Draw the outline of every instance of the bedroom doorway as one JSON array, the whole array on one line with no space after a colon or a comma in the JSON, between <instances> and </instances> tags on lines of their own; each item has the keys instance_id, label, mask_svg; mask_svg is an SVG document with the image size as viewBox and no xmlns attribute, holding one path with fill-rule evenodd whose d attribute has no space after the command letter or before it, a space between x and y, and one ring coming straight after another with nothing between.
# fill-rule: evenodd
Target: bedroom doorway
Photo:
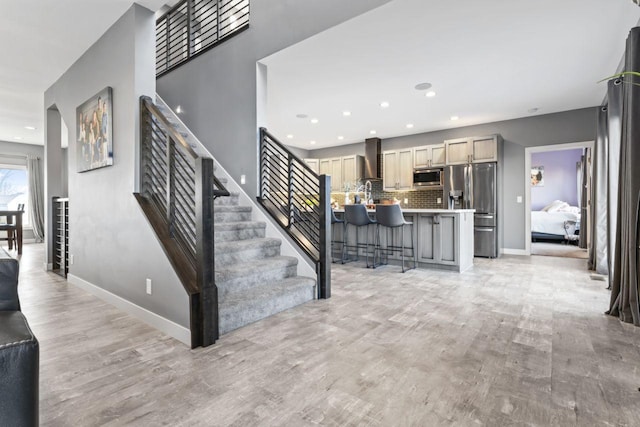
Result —
<instances>
[{"instance_id":1,"label":"bedroom doorway","mask_svg":"<svg viewBox=\"0 0 640 427\"><path fill-rule=\"evenodd\" d=\"M588 258L588 251L590 223L589 213L591 180L591 156L593 141L525 148L525 168L527 175L526 203L525 207L526 217L526 253L531 255L577 258L584 259Z\"/></svg>"}]
</instances>

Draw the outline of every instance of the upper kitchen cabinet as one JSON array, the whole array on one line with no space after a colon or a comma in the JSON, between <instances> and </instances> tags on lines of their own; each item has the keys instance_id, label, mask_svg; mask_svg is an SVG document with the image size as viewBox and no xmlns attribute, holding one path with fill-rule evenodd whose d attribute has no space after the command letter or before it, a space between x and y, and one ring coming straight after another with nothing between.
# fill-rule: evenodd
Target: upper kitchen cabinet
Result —
<instances>
[{"instance_id":1,"label":"upper kitchen cabinet","mask_svg":"<svg viewBox=\"0 0 640 427\"><path fill-rule=\"evenodd\" d=\"M331 191L337 192L344 191L344 185L342 171L342 158L338 157L339 158L334 158L328 159L330 163L330 170L329 175L331 175Z\"/></svg>"},{"instance_id":2,"label":"upper kitchen cabinet","mask_svg":"<svg viewBox=\"0 0 640 427\"><path fill-rule=\"evenodd\" d=\"M357 186L357 182L363 178L364 174L364 157L357 155L350 156L346 156L342 157L342 171L343 187L350 186L350 190L354 190Z\"/></svg>"},{"instance_id":3,"label":"upper kitchen cabinet","mask_svg":"<svg viewBox=\"0 0 640 427\"><path fill-rule=\"evenodd\" d=\"M447 165L475 163L494 162L498 162L498 145L500 138L499 134L490 136L462 138L445 141Z\"/></svg>"},{"instance_id":4,"label":"upper kitchen cabinet","mask_svg":"<svg viewBox=\"0 0 640 427\"><path fill-rule=\"evenodd\" d=\"M320 160L318 159L305 158L304 161L314 173L320 175Z\"/></svg>"},{"instance_id":5,"label":"upper kitchen cabinet","mask_svg":"<svg viewBox=\"0 0 640 427\"><path fill-rule=\"evenodd\" d=\"M413 149L402 149L404 150L387 151L383 152L383 187L384 191L409 190L413 189L413 169L414 165L413 156Z\"/></svg>"},{"instance_id":6,"label":"upper kitchen cabinet","mask_svg":"<svg viewBox=\"0 0 640 427\"><path fill-rule=\"evenodd\" d=\"M329 159L320 159L319 162L319 175L331 175L331 160Z\"/></svg>"},{"instance_id":7,"label":"upper kitchen cabinet","mask_svg":"<svg viewBox=\"0 0 640 427\"><path fill-rule=\"evenodd\" d=\"M352 191L356 182L364 177L364 157L357 155L350 156L322 159L304 159L308 166L315 171L314 166L316 161L318 165L318 175L331 175L331 192L340 192L345 191L347 184Z\"/></svg>"},{"instance_id":8,"label":"upper kitchen cabinet","mask_svg":"<svg viewBox=\"0 0 640 427\"><path fill-rule=\"evenodd\" d=\"M471 160L473 163L492 162L498 162L498 145L500 137L498 134L486 137L478 137L470 138L471 150Z\"/></svg>"},{"instance_id":9,"label":"upper kitchen cabinet","mask_svg":"<svg viewBox=\"0 0 640 427\"><path fill-rule=\"evenodd\" d=\"M445 144L437 144L433 145L423 146L414 148L414 168L418 168L441 167L446 165L446 155Z\"/></svg>"}]
</instances>

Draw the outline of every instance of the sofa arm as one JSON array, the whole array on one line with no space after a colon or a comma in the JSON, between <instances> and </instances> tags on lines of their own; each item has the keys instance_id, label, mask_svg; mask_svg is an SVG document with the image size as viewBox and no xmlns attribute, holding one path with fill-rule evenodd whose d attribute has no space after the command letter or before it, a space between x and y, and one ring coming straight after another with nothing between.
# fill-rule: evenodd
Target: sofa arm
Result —
<instances>
[{"instance_id":1,"label":"sofa arm","mask_svg":"<svg viewBox=\"0 0 640 427\"><path fill-rule=\"evenodd\" d=\"M9 425L19 427L38 426L39 402L39 343L31 331L23 314L18 311L6 311L0 313L0 420L9 421Z\"/></svg>"},{"instance_id":2,"label":"sofa arm","mask_svg":"<svg viewBox=\"0 0 640 427\"><path fill-rule=\"evenodd\" d=\"M18 284L19 264L17 260L8 255L4 249L0 248L0 311L9 311L20 310L20 305L18 297Z\"/></svg>"}]
</instances>

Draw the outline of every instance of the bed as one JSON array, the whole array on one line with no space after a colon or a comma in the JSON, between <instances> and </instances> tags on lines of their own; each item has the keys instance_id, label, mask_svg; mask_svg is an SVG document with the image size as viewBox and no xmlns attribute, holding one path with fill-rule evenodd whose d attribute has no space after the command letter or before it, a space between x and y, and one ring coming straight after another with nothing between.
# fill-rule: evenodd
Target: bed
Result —
<instances>
[{"instance_id":1,"label":"bed","mask_svg":"<svg viewBox=\"0 0 640 427\"><path fill-rule=\"evenodd\" d=\"M570 206L568 203L560 201L554 201L541 210L531 212L531 232L533 241L542 240L554 240L559 241L572 240L576 240L579 233L580 225L580 209L575 206Z\"/></svg>"}]
</instances>

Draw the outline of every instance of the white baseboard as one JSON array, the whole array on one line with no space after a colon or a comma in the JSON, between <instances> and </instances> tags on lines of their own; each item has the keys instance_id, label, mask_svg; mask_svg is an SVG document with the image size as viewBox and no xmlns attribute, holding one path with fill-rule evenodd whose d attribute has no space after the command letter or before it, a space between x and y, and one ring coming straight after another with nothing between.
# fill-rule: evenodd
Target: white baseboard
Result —
<instances>
[{"instance_id":1,"label":"white baseboard","mask_svg":"<svg viewBox=\"0 0 640 427\"><path fill-rule=\"evenodd\" d=\"M518 249L502 248L500 253L507 255L512 255L525 256L529 255L525 249Z\"/></svg>"},{"instance_id":2,"label":"white baseboard","mask_svg":"<svg viewBox=\"0 0 640 427\"><path fill-rule=\"evenodd\" d=\"M68 282L88 292L106 302L120 309L128 314L141 320L153 327L189 346L191 345L191 334L190 330L131 302L72 274L68 274L67 279Z\"/></svg>"}]
</instances>

